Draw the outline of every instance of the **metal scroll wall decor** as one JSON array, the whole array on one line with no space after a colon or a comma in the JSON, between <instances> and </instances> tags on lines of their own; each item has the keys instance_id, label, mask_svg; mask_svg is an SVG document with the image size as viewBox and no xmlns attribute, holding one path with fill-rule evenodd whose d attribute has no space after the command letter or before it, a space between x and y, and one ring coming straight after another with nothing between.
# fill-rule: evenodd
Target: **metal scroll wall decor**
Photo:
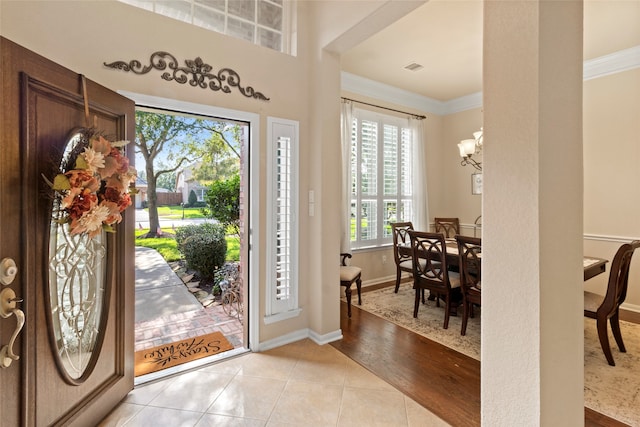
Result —
<instances>
[{"instance_id":1,"label":"metal scroll wall decor","mask_svg":"<svg viewBox=\"0 0 640 427\"><path fill-rule=\"evenodd\" d=\"M161 78L167 81L174 81L181 84L189 83L192 87L197 87L230 93L232 87L236 87L243 96L266 101L270 99L250 86L246 87L241 86L239 73L229 68L222 68L215 74L211 72L214 67L205 63L198 57L193 60L184 60L186 66L179 66L178 61L173 55L167 52L159 51L152 54L148 65L143 66L139 60L119 61L103 64L107 67L135 73L140 75L149 73L153 69L161 71L167 69L172 70L162 73Z\"/></svg>"}]
</instances>

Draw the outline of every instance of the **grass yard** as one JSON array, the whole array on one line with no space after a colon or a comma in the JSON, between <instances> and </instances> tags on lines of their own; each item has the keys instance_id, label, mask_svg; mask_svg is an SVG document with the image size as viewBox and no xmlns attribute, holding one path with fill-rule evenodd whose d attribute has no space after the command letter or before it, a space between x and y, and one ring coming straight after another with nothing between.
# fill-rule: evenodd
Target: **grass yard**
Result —
<instances>
[{"instance_id":1,"label":"grass yard","mask_svg":"<svg viewBox=\"0 0 640 427\"><path fill-rule=\"evenodd\" d=\"M180 206L162 206L157 208L159 217L166 219L183 219L183 210L184 212L184 219L205 218L201 211L201 208L197 207L185 207L184 209ZM146 208L145 211L149 211Z\"/></svg>"},{"instance_id":2,"label":"grass yard","mask_svg":"<svg viewBox=\"0 0 640 427\"><path fill-rule=\"evenodd\" d=\"M176 261L180 260L183 257L178 249L176 240L172 237L148 238L143 238L139 237L148 233L150 229L136 229L135 236L136 236L135 245L155 249L160 253L167 262Z\"/></svg>"},{"instance_id":3,"label":"grass yard","mask_svg":"<svg viewBox=\"0 0 640 427\"><path fill-rule=\"evenodd\" d=\"M135 245L150 248L157 250L167 262L176 261L181 259L182 255L178 249L176 239L167 233L167 237L153 238L143 238L139 237L148 233L150 229L136 229L135 235L136 237ZM239 241L237 237L226 235L227 247L227 261L239 261Z\"/></svg>"}]
</instances>

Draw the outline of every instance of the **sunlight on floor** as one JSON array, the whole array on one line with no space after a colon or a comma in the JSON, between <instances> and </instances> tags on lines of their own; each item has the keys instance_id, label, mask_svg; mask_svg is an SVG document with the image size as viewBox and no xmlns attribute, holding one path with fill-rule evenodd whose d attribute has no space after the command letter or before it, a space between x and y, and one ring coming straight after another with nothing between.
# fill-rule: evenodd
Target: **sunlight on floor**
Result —
<instances>
[{"instance_id":1,"label":"sunlight on floor","mask_svg":"<svg viewBox=\"0 0 640 427\"><path fill-rule=\"evenodd\" d=\"M329 345L319 346L309 340L304 340L261 353L250 353L159 381L136 387L112 413L99 426L149 426L151 421L154 426L217 426L226 425L261 426L294 425L303 426L446 426L447 424L415 402Z\"/></svg>"}]
</instances>

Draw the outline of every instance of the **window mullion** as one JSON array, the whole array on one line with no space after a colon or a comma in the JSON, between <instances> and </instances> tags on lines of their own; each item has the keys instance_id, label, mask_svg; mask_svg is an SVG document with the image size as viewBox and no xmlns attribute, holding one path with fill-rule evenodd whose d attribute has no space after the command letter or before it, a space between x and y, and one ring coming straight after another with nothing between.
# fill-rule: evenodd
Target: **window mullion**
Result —
<instances>
[{"instance_id":1,"label":"window mullion","mask_svg":"<svg viewBox=\"0 0 640 427\"><path fill-rule=\"evenodd\" d=\"M377 124L378 126L377 151L378 162L377 167L377 187L376 192L377 208L376 239L375 241L376 245L382 244L383 240L384 216L384 202L385 196L384 192L385 178L385 159L384 152L385 136L384 132L385 124L381 119Z\"/></svg>"}]
</instances>

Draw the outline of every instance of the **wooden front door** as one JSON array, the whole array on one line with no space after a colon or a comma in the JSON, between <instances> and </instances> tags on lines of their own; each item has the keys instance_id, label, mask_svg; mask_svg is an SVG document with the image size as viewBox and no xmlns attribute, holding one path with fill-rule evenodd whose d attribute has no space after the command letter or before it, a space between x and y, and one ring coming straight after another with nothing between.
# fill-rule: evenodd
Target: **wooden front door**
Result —
<instances>
[{"instance_id":1,"label":"wooden front door","mask_svg":"<svg viewBox=\"0 0 640 427\"><path fill-rule=\"evenodd\" d=\"M1 70L0 187L0 261L0 279L10 283L0 283L0 296L15 296L15 301L0 301L0 314L4 303L6 317L0 317L0 349L11 343L20 316L14 308L24 313L25 323L10 349L18 359L9 358L9 348L4 348L0 371L0 426L96 425L133 387L134 257L133 236L134 208L125 211L115 234L109 233L102 239L97 264L89 260L87 246L64 253L53 236L51 218L53 202L52 192L42 175L50 179L58 169L72 129L90 125L115 140L130 140L126 156L133 162L133 141L135 128L134 103L111 91L83 77L0 37ZM87 297L87 291L76 287L91 275L99 276L97 289L100 297L93 299ZM77 336L95 336L88 349L64 338L68 329ZM58 296L51 291L51 276L68 278L62 285L71 287ZM8 260L16 262L15 279L11 281ZM90 317L97 319L96 326L90 326ZM101 305L102 310L95 311L91 304ZM63 317L60 310L69 310Z\"/></svg>"}]
</instances>

